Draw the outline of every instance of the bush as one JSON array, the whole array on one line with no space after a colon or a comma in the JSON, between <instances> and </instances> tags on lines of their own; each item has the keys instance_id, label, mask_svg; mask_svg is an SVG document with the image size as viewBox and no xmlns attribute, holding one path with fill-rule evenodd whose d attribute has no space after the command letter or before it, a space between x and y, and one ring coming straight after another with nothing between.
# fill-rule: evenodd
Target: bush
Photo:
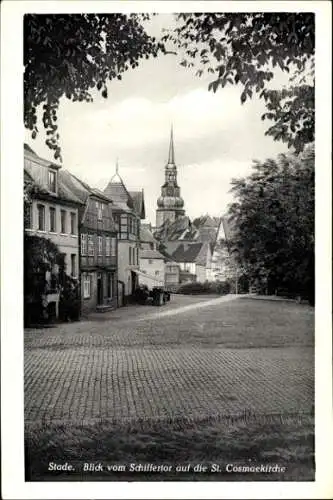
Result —
<instances>
[{"instance_id":1,"label":"bush","mask_svg":"<svg viewBox=\"0 0 333 500\"><path fill-rule=\"evenodd\" d=\"M191 283L186 283L182 285L178 288L177 293L193 295L198 294L215 294L224 295L230 293L230 284L227 282L207 282L203 283L197 282Z\"/></svg>"}]
</instances>

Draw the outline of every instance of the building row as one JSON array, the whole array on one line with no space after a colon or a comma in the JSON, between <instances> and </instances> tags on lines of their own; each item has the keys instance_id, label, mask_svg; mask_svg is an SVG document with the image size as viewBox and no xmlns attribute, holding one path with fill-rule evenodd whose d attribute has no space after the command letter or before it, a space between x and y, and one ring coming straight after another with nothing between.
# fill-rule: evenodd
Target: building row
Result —
<instances>
[{"instance_id":1,"label":"building row","mask_svg":"<svg viewBox=\"0 0 333 500\"><path fill-rule=\"evenodd\" d=\"M148 279L160 284L173 291L183 283L194 281L204 282L223 278L223 274L217 272L216 253L224 224L223 218L212 218L208 216L192 221L185 215L184 204L177 181L177 168L175 162L173 135L171 130L168 162L165 167L165 181L161 189L161 195L157 202L156 227L143 223L145 216L144 190L134 191L128 190L118 172L118 168L103 191L93 188L64 168L37 155L28 145L24 144L24 186L30 186L29 202L24 203L25 232L49 239L57 246L62 255L66 274L78 282L81 298L81 314L95 310L104 310L122 306L129 302L139 284L145 284Z\"/></svg>"}]
</instances>

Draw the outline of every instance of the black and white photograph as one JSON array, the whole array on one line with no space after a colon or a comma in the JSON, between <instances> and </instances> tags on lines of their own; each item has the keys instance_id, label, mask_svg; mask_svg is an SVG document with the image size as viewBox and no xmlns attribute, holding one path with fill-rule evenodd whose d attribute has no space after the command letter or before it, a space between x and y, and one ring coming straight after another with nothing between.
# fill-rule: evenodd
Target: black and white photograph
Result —
<instances>
[{"instance_id":1,"label":"black and white photograph","mask_svg":"<svg viewBox=\"0 0 333 500\"><path fill-rule=\"evenodd\" d=\"M321 393L325 377L330 388L331 339L329 310L331 262L327 255L331 247L329 173L331 168L329 129L331 61L327 60L327 86L320 79L318 49L330 47L331 23L326 21L327 37L317 26L331 13L329 2L164 2L154 9L150 2L95 2L59 2L18 2L21 37L17 81L19 108L16 136L12 146L20 162L1 168L7 186L15 182L17 197L6 187L6 233L12 266L19 267L18 280L6 272L6 294L2 309L19 326L1 328L17 350L20 377L7 389L6 414L12 393L21 401L15 415L22 422L17 436L22 454L23 472L18 476L31 493L50 484L47 498L60 498L57 488L67 485L85 498L91 483L106 487L110 499L112 484L137 488L152 487L156 499L169 493L168 486L190 487L194 498L223 498L222 487L242 486L241 498L247 498L253 487L266 487L266 497L276 498L280 486L279 498L288 498L300 482L302 498L331 498L330 470L318 450L331 440L333 429L317 436L317 431L332 422L327 412L333 395ZM327 120L319 126L317 95L326 96ZM12 232L18 233L16 246L9 247ZM15 222L7 206L17 205ZM319 491L314 489L319 477L325 483ZM2 14L8 14L10 2L4 1ZM316 372L325 367L328 371L323 377ZM8 367L7 383L15 369ZM15 169L16 181L8 181ZM214 483L216 496L209 496ZM7 37L16 38L7 27Z\"/></svg>"}]
</instances>

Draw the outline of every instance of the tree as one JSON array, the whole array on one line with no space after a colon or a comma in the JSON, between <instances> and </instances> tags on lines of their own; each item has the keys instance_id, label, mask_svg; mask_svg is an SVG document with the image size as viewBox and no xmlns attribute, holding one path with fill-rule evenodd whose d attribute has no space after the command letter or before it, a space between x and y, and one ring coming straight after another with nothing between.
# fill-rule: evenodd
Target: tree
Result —
<instances>
[{"instance_id":1,"label":"tree","mask_svg":"<svg viewBox=\"0 0 333 500\"><path fill-rule=\"evenodd\" d=\"M314 55L315 51L314 32L314 13L277 13L259 12L257 13L183 13L177 15L178 25L175 30L167 33L163 38L163 42L172 41L184 55L181 64L186 67L197 67L197 75L201 76L206 71L211 73L214 79L210 83L208 88L214 92L228 85L238 85L242 86L241 103L256 94L266 101L267 111L262 117L275 123L265 132L276 140L281 140L288 143L288 147L294 147L297 153L303 149L305 144L310 143L314 140ZM269 83L274 79L274 67L290 74L289 86L281 90L270 89Z\"/></svg>"},{"instance_id":2,"label":"tree","mask_svg":"<svg viewBox=\"0 0 333 500\"><path fill-rule=\"evenodd\" d=\"M248 177L232 181L232 190L237 199L229 208L229 215L234 227L232 245L237 252L236 256L251 280L264 285L271 294L278 288L283 288L293 295L307 296L312 302L314 295L314 144L307 147L302 154L280 155L277 160L269 159L262 163L254 162L253 173Z\"/></svg>"},{"instance_id":3,"label":"tree","mask_svg":"<svg viewBox=\"0 0 333 500\"><path fill-rule=\"evenodd\" d=\"M60 100L63 95L73 101L93 101L91 90L95 88L107 99L107 80L122 79L122 75L129 67L136 68L140 59L156 55L163 45L156 42L154 38L147 35L141 23L147 19L147 15L133 14L127 15L118 13L105 15L100 14L40 15L29 14L24 16L24 124L32 133L34 139L38 133L37 120L37 108L43 103L43 122L47 136L46 143L54 152L55 159L61 160L61 153L57 123L57 114Z\"/></svg>"},{"instance_id":4,"label":"tree","mask_svg":"<svg viewBox=\"0 0 333 500\"><path fill-rule=\"evenodd\" d=\"M56 265L63 269L64 265L64 259L57 246L50 239L28 234L24 234L24 309L25 323L36 322L42 319L45 311L43 303L43 296L46 292L47 285L46 274L48 272L52 273Z\"/></svg>"}]
</instances>

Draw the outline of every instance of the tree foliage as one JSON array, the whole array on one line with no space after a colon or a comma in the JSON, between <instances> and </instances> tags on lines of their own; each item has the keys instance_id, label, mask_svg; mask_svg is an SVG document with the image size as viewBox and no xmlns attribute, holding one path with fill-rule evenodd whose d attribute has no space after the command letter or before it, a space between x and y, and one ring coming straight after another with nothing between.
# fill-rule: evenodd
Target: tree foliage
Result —
<instances>
[{"instance_id":1,"label":"tree foliage","mask_svg":"<svg viewBox=\"0 0 333 500\"><path fill-rule=\"evenodd\" d=\"M240 85L242 90L240 99L242 103L256 94L265 100L268 112L263 115L263 119L271 120L274 124L265 132L276 140L282 140L295 148L296 152L301 151L305 144L314 141L314 64L315 42L314 13L272 13L258 12L256 13L186 13L178 14L178 27L164 36L164 42L172 40L184 55L181 64L186 67L196 67L198 77L207 71L212 74L213 79L209 85L209 90L216 91L229 85ZM269 84L273 80L275 67L290 74L290 84L287 89L279 90L271 89Z\"/></svg>"},{"instance_id":2,"label":"tree foliage","mask_svg":"<svg viewBox=\"0 0 333 500\"><path fill-rule=\"evenodd\" d=\"M55 265L64 266L63 256L56 245L50 239L34 235L26 234L24 236L24 290L25 296L38 297L42 294L45 286L45 274L47 271L51 272Z\"/></svg>"},{"instance_id":3,"label":"tree foliage","mask_svg":"<svg viewBox=\"0 0 333 500\"><path fill-rule=\"evenodd\" d=\"M124 72L129 68L137 67L140 59L155 56L162 47L153 37L148 36L141 23L149 16L137 14L101 14L39 15L29 14L24 16L24 123L35 139L38 132L37 121L37 107L43 103L43 122L47 136L46 143L54 152L55 159L61 159L61 152L59 144L59 133L57 124L59 101L63 95L73 101L93 101L91 90L95 88L106 98L108 94L107 81L115 79L121 79Z\"/></svg>"},{"instance_id":4,"label":"tree foliage","mask_svg":"<svg viewBox=\"0 0 333 500\"><path fill-rule=\"evenodd\" d=\"M272 159L254 163L253 172L249 177L232 181L232 190L237 200L229 207L229 214L234 228L232 245L238 260L245 269L248 276L254 281L266 284L271 292L280 287L287 289L291 293L305 295L312 299L314 283L314 145L309 145L301 155L280 155L277 160Z\"/></svg>"}]
</instances>

